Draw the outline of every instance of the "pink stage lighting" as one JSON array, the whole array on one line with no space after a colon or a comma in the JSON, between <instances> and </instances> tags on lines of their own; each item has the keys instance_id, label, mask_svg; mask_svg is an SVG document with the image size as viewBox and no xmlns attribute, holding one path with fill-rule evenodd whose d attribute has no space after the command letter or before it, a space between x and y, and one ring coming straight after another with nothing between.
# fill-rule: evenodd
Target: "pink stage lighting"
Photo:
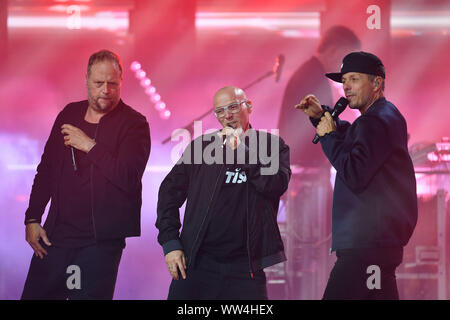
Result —
<instances>
[{"instance_id":1,"label":"pink stage lighting","mask_svg":"<svg viewBox=\"0 0 450 320\"><path fill-rule=\"evenodd\" d=\"M161 96L160 95L156 93L157 94L152 95L151 100L155 103L159 102L161 100Z\"/></svg>"},{"instance_id":2,"label":"pink stage lighting","mask_svg":"<svg viewBox=\"0 0 450 320\"><path fill-rule=\"evenodd\" d=\"M157 89L153 86L149 86L145 91L146 94L150 96L154 94L155 94L156 90Z\"/></svg>"},{"instance_id":3,"label":"pink stage lighting","mask_svg":"<svg viewBox=\"0 0 450 320\"><path fill-rule=\"evenodd\" d=\"M141 86L145 87L149 87L151 84L151 80L148 78L144 78L143 80L142 78L140 85L141 83Z\"/></svg>"},{"instance_id":4,"label":"pink stage lighting","mask_svg":"<svg viewBox=\"0 0 450 320\"><path fill-rule=\"evenodd\" d=\"M146 76L146 72L142 70L137 70L136 73L136 78L140 79L144 79Z\"/></svg>"},{"instance_id":5,"label":"pink stage lighting","mask_svg":"<svg viewBox=\"0 0 450 320\"><path fill-rule=\"evenodd\" d=\"M166 110L162 112L161 111L160 116L161 118L166 120L170 118L171 114L172 113L168 110Z\"/></svg>"},{"instance_id":6,"label":"pink stage lighting","mask_svg":"<svg viewBox=\"0 0 450 320\"><path fill-rule=\"evenodd\" d=\"M151 101L153 102L156 110L160 111L160 117L163 119L167 119L170 117L171 113L166 107L165 103L161 101L161 95L157 93L156 88L150 84L153 82L147 77L147 73L142 69L142 65L137 61L131 62L130 68L135 74L136 78L140 80L140 84L145 90L145 94L149 96Z\"/></svg>"},{"instance_id":7,"label":"pink stage lighting","mask_svg":"<svg viewBox=\"0 0 450 320\"><path fill-rule=\"evenodd\" d=\"M131 67L130 67L132 71L136 71L135 72L141 69L141 64L139 62L135 61L131 63Z\"/></svg>"},{"instance_id":8,"label":"pink stage lighting","mask_svg":"<svg viewBox=\"0 0 450 320\"><path fill-rule=\"evenodd\" d=\"M166 108L166 104L165 103L160 101L161 102L159 102L155 104L155 108L160 111L164 110Z\"/></svg>"}]
</instances>

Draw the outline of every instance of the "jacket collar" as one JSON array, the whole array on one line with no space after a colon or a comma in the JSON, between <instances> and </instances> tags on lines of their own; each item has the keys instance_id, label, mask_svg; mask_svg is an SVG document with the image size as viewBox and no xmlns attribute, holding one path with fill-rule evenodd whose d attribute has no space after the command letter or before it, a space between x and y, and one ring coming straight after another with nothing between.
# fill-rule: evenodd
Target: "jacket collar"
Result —
<instances>
[{"instance_id":1,"label":"jacket collar","mask_svg":"<svg viewBox=\"0 0 450 320\"><path fill-rule=\"evenodd\" d=\"M365 113L366 114L371 112L371 110L373 110L377 108L377 107L386 103L386 98L383 96L374 101L370 107L369 107Z\"/></svg>"}]
</instances>

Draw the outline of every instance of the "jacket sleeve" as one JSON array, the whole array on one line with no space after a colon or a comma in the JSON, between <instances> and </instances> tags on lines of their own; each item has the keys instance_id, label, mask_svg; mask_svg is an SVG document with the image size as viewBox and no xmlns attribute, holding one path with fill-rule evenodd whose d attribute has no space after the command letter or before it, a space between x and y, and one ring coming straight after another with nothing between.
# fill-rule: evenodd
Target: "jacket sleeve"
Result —
<instances>
[{"instance_id":1,"label":"jacket sleeve","mask_svg":"<svg viewBox=\"0 0 450 320\"><path fill-rule=\"evenodd\" d=\"M52 187L52 178L53 162L56 156L55 151L56 144L59 143L63 144L63 139L60 133L60 128L61 124L59 120L61 117L61 112L57 117L54 123L49 137L45 145L41 160L37 167L37 172L34 178L28 207L25 214L25 224L29 219L40 223L43 214L45 210L45 208L51 197Z\"/></svg>"},{"instance_id":2,"label":"jacket sleeve","mask_svg":"<svg viewBox=\"0 0 450 320\"><path fill-rule=\"evenodd\" d=\"M349 137L349 130L347 130L347 135L343 135L337 132L332 132L320 138L320 140L323 150L340 177L350 190L356 193L363 192L377 171L389 156L392 150L391 141L388 131L381 120L375 117L367 116L361 116L353 125L351 129L351 137Z\"/></svg>"},{"instance_id":3,"label":"jacket sleeve","mask_svg":"<svg viewBox=\"0 0 450 320\"><path fill-rule=\"evenodd\" d=\"M263 170L269 168L274 165L273 161L264 165L258 160L258 165L246 165L245 168L249 173L249 182L257 191L267 197L271 197L275 198L279 197L287 190L291 175L289 152L289 147L282 139L271 134L271 140L277 139L279 148L275 153L275 157L278 162L278 170L270 175L270 170ZM273 142L269 145L273 146Z\"/></svg>"},{"instance_id":4,"label":"jacket sleeve","mask_svg":"<svg viewBox=\"0 0 450 320\"><path fill-rule=\"evenodd\" d=\"M127 193L135 192L139 186L150 154L151 145L149 125L143 116L131 126L125 136L120 145L116 154L112 154L101 142L97 142L95 146L86 155L98 169L104 177L105 177L113 184Z\"/></svg>"},{"instance_id":5,"label":"jacket sleeve","mask_svg":"<svg viewBox=\"0 0 450 320\"><path fill-rule=\"evenodd\" d=\"M188 166L181 161L176 164L165 178L161 184L158 195L157 212L157 219L155 225L159 231L158 236L158 242L163 247L164 255L174 250L184 250L179 239L179 232L181 225L179 208L183 205L187 197L189 182Z\"/></svg>"}]
</instances>

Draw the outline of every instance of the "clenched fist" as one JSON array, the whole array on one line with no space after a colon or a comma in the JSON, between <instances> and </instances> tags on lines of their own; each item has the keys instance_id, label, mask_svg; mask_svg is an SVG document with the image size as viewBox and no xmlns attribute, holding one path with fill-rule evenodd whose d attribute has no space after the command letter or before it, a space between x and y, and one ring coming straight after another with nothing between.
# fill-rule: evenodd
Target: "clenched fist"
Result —
<instances>
[{"instance_id":1,"label":"clenched fist","mask_svg":"<svg viewBox=\"0 0 450 320\"><path fill-rule=\"evenodd\" d=\"M321 119L320 123L317 125L316 130L318 135L322 137L323 136L333 131L336 131L336 125L334 120L329 112L325 112L324 116Z\"/></svg>"},{"instance_id":2,"label":"clenched fist","mask_svg":"<svg viewBox=\"0 0 450 320\"><path fill-rule=\"evenodd\" d=\"M61 132L64 136L64 144L68 147L73 147L86 153L90 151L95 144L96 144L94 140L89 137L80 129L72 125L68 124L64 124L61 128Z\"/></svg>"}]
</instances>

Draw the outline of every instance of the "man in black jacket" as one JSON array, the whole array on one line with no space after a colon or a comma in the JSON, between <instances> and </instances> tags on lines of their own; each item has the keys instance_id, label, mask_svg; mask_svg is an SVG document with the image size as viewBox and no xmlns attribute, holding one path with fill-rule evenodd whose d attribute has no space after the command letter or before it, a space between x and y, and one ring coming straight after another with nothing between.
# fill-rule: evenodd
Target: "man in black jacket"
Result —
<instances>
[{"instance_id":1,"label":"man in black jacket","mask_svg":"<svg viewBox=\"0 0 450 320\"><path fill-rule=\"evenodd\" d=\"M344 57L340 73L329 73L325 75L335 81L343 83L343 88L350 107L359 110L362 115L351 124L338 119L334 121L327 106L324 111L318 99L312 95L306 96L297 107L303 110L309 117L317 129L323 151L337 172L333 200L332 225L332 251L336 251L337 261L331 273L323 298L328 299L398 299L395 270L402 260L403 248L409 240L417 222L417 201L414 168L407 149L407 128L406 121L396 107L384 98L385 69L380 59L372 54L364 52L352 52Z\"/></svg>"},{"instance_id":2,"label":"man in black jacket","mask_svg":"<svg viewBox=\"0 0 450 320\"><path fill-rule=\"evenodd\" d=\"M266 282L263 268L285 261L284 249L277 223L277 216L280 197L287 189L291 173L289 165L289 147L277 136L252 129L249 122L249 116L252 111L252 104L241 89L234 87L223 87L214 96L214 113L224 129L197 138L185 150L182 157L162 182L159 192L156 226L159 230L158 241L162 245L168 269L173 279L169 291L168 299L267 299ZM181 226L179 209L187 199L181 235L179 230Z\"/></svg>"},{"instance_id":3,"label":"man in black jacket","mask_svg":"<svg viewBox=\"0 0 450 320\"><path fill-rule=\"evenodd\" d=\"M122 76L122 65L119 57L111 51L103 50L92 55L89 60L86 81L88 92L88 100L68 104L56 118L35 176L25 220L26 228L26 239L35 252L30 267L21 299L112 299L119 265L126 237L140 236L140 213L142 200L141 193L142 187L141 180L150 152L150 135L148 122L145 117L122 102L120 95ZM51 204L45 224L41 227L41 217L50 198Z\"/></svg>"}]
</instances>

